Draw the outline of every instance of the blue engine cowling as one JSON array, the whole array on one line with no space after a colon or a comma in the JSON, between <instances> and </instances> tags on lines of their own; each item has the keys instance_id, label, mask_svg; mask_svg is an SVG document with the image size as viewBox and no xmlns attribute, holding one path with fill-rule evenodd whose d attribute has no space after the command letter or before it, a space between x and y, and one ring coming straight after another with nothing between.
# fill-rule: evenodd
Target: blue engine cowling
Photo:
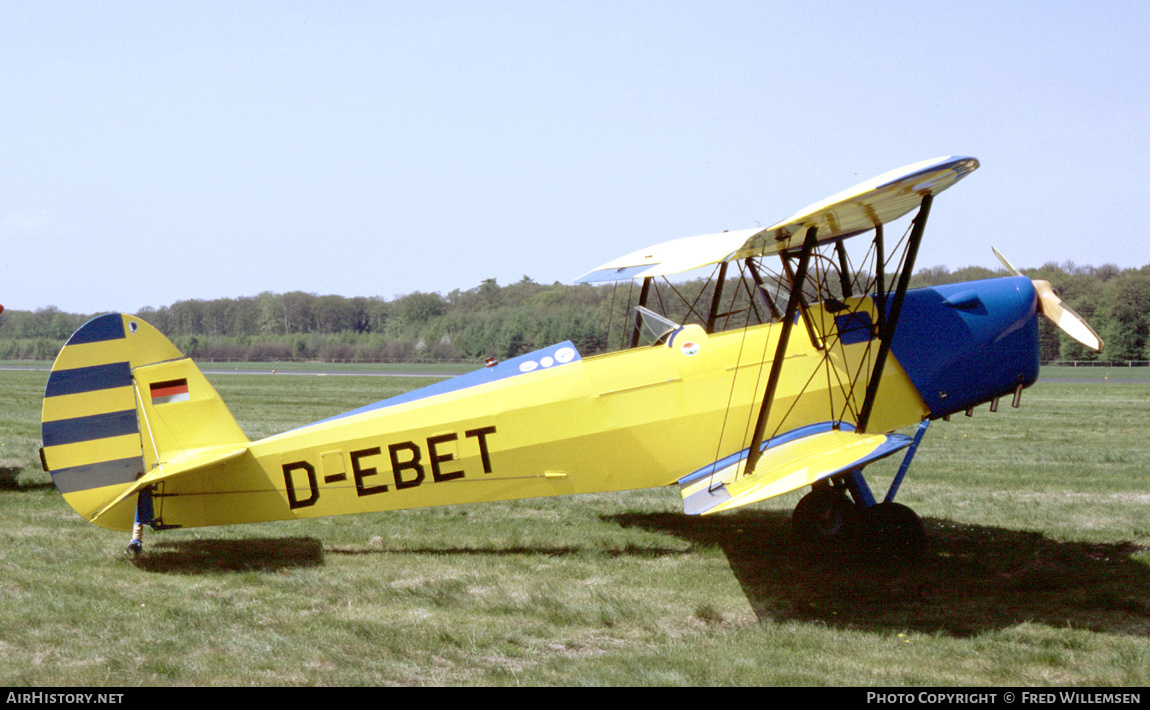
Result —
<instances>
[{"instance_id":1,"label":"blue engine cowling","mask_svg":"<svg viewBox=\"0 0 1150 710\"><path fill-rule=\"evenodd\" d=\"M1037 380L1039 368L1037 297L1032 282L1027 277L1008 277L912 290L907 292L892 344L892 351L930 409L932 418L943 417L1011 393L1020 385L1029 386Z\"/></svg>"}]
</instances>

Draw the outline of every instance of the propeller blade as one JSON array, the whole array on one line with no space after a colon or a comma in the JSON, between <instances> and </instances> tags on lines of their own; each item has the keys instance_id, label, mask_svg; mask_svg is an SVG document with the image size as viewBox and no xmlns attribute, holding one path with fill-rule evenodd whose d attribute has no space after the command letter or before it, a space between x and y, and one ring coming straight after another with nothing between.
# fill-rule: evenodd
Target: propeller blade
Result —
<instances>
[{"instance_id":1,"label":"propeller blade","mask_svg":"<svg viewBox=\"0 0 1150 710\"><path fill-rule=\"evenodd\" d=\"M1072 338L1094 351L1102 351L1104 344L1102 339L1085 320L1058 297L1049 282L1044 280L1032 280L1039 298L1039 310ZM1024 276L998 250L992 247L992 251L1007 270L1017 276Z\"/></svg>"},{"instance_id":2,"label":"propeller blade","mask_svg":"<svg viewBox=\"0 0 1150 710\"><path fill-rule=\"evenodd\" d=\"M1095 351L1102 351L1104 344L1101 338L1081 316L1063 302L1055 293L1049 282L1041 280L1032 280L1038 293L1041 311L1065 332L1079 342Z\"/></svg>"},{"instance_id":3,"label":"propeller blade","mask_svg":"<svg viewBox=\"0 0 1150 710\"><path fill-rule=\"evenodd\" d=\"M1023 276L1023 274L1010 263L1002 253L992 246L992 250L995 255L1008 271L1012 273L1016 276Z\"/></svg>"}]
</instances>

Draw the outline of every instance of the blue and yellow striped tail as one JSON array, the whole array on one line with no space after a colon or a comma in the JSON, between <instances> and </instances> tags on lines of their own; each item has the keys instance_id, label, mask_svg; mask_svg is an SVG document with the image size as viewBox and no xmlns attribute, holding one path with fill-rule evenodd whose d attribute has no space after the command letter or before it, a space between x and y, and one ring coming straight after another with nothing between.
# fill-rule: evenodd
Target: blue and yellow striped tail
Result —
<instances>
[{"instance_id":1,"label":"blue and yellow striped tail","mask_svg":"<svg viewBox=\"0 0 1150 710\"><path fill-rule=\"evenodd\" d=\"M200 447L248 442L220 399L195 366L164 335L138 317L110 313L93 319L75 332L58 355L46 386L42 415L42 464L65 499L85 519L114 530L132 530L136 512L134 504L107 507L132 488L135 482L164 461L188 453L189 444ZM157 426L156 419L170 419L165 426Z\"/></svg>"}]
</instances>

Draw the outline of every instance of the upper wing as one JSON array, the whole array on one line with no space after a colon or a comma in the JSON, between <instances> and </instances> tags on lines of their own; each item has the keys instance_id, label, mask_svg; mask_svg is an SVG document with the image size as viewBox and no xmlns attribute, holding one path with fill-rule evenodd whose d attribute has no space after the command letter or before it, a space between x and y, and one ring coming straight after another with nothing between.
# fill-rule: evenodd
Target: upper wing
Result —
<instances>
[{"instance_id":1,"label":"upper wing","mask_svg":"<svg viewBox=\"0 0 1150 710\"><path fill-rule=\"evenodd\" d=\"M767 255L798 248L808 228L817 227L817 238L821 242L852 236L900 218L918 207L927 193L938 194L979 167L978 160L967 157L946 157L921 162L888 172L810 206L783 221L764 229L747 229L679 239L661 243L608 262L579 278L577 282L611 281L678 273L714 263Z\"/></svg>"},{"instance_id":2,"label":"upper wing","mask_svg":"<svg viewBox=\"0 0 1150 710\"><path fill-rule=\"evenodd\" d=\"M595 269L576 280L577 283L615 281L678 273L726 260L743 247L749 239L762 230L756 229L741 230L683 238L657 244L613 260Z\"/></svg>"},{"instance_id":3,"label":"upper wing","mask_svg":"<svg viewBox=\"0 0 1150 710\"><path fill-rule=\"evenodd\" d=\"M894 170L862 183L812 205L781 222L753 235L732 258L767 255L800 247L806 229L817 226L819 242L856 235L897 219L918 208L926 194L938 194L979 167L977 159L966 157L944 157L917 163Z\"/></svg>"},{"instance_id":4,"label":"upper wing","mask_svg":"<svg viewBox=\"0 0 1150 710\"><path fill-rule=\"evenodd\" d=\"M801 428L765 443L765 449L753 471L746 472L747 450L692 473L679 481L684 510L688 514L708 514L757 502L801 488L838 473L862 466L899 451L911 443L911 437L898 434L873 434L854 432L847 424L837 429L830 421Z\"/></svg>"}]
</instances>

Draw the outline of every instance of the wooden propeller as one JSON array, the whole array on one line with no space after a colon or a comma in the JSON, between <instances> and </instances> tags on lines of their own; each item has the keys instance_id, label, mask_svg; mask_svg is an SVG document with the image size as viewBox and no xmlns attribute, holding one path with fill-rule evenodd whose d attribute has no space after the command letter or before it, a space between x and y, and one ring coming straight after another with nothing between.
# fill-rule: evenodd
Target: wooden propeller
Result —
<instances>
[{"instance_id":1,"label":"wooden propeller","mask_svg":"<svg viewBox=\"0 0 1150 710\"><path fill-rule=\"evenodd\" d=\"M1079 342L1095 351L1102 351L1104 344L1100 337L1083 318L1061 300L1056 294L1048 281L1031 279L1038 296L1039 310L1065 332ZM998 250L992 247L995 255L1008 271L1017 276L1024 276Z\"/></svg>"}]
</instances>

